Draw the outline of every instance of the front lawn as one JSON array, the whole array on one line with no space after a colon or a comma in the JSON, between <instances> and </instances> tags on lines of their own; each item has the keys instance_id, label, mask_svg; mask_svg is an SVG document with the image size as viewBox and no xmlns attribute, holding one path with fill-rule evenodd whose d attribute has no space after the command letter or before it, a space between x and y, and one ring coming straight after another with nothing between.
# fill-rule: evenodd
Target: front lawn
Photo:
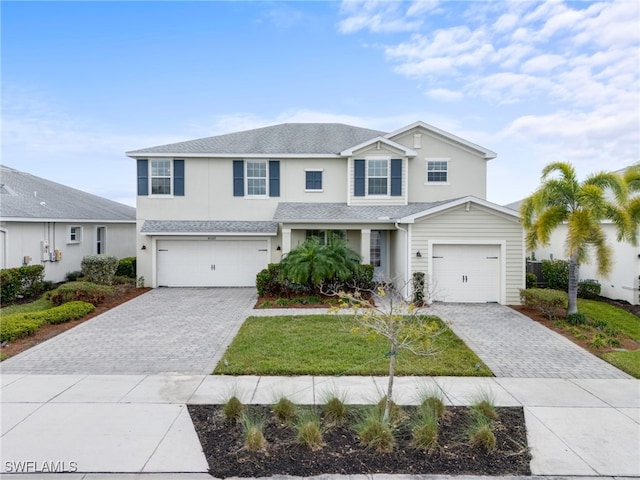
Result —
<instances>
[{"instance_id":1,"label":"front lawn","mask_svg":"<svg viewBox=\"0 0 640 480\"><path fill-rule=\"evenodd\" d=\"M388 371L388 360L385 356L389 349L387 342L382 337L373 339L352 333L356 321L351 317L331 315L250 317L246 320L216 368L213 374L245 375L386 375ZM447 329L436 341L437 355L420 358L407 351L399 351L396 369L397 375L446 376L492 376L491 372L483 363L451 330Z\"/></svg>"},{"instance_id":2,"label":"front lawn","mask_svg":"<svg viewBox=\"0 0 640 480\"><path fill-rule=\"evenodd\" d=\"M635 340L640 341L640 318L626 311L606 303L598 301L578 299L578 310L588 316L596 320L601 320L607 323L608 326Z\"/></svg>"}]
</instances>

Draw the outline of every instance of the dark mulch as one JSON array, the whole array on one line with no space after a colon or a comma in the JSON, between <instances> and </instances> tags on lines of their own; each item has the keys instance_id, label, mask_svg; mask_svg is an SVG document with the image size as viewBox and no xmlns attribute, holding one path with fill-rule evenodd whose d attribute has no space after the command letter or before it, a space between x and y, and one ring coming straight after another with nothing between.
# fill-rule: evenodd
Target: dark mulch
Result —
<instances>
[{"instance_id":1,"label":"dark mulch","mask_svg":"<svg viewBox=\"0 0 640 480\"><path fill-rule=\"evenodd\" d=\"M496 423L496 449L490 453L471 447L464 432L470 421L469 409L464 407L448 407L446 415L441 421L439 433L439 448L429 453L412 448L409 428L405 423L397 429L397 444L392 453L380 453L362 446L353 430L346 427L330 427L323 432L324 446L319 450L313 451L296 442L294 428L276 421L269 406L249 406L253 411L262 415L266 420L264 433L268 443L266 449L258 452L250 451L243 446L242 429L240 425L229 422L224 418L221 405L188 405L189 410L209 466L209 473L217 478L237 477L255 477L281 475L307 476L325 474L370 474L374 473L417 474L521 475L530 475L530 456L527 445L524 415L521 408L498 408L499 419ZM417 407L405 407L408 414Z\"/></svg>"}]
</instances>

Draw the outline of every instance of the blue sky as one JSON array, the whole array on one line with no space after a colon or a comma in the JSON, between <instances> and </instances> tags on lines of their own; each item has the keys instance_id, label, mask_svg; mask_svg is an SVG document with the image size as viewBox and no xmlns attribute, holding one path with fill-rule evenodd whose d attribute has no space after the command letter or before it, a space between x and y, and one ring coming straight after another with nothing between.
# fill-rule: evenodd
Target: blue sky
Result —
<instances>
[{"instance_id":1,"label":"blue sky","mask_svg":"<svg viewBox=\"0 0 640 480\"><path fill-rule=\"evenodd\" d=\"M390 131L421 120L499 153L488 167L488 199L502 205L522 198L538 187L541 168L552 161L571 161L581 177L603 169L618 169L640 161L640 3L634 0L583 2L418 1L236 2L126 2L37 2L4 0L0 5L2 28L2 164L135 206L135 162L124 155L125 151L285 122L338 122Z\"/></svg>"}]
</instances>

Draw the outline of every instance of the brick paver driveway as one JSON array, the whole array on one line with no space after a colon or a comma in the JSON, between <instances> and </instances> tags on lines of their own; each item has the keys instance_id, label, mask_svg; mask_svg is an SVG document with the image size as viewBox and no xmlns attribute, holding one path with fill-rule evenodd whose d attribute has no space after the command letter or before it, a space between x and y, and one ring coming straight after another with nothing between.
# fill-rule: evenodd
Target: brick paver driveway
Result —
<instances>
[{"instance_id":1,"label":"brick paver driveway","mask_svg":"<svg viewBox=\"0 0 640 480\"><path fill-rule=\"evenodd\" d=\"M257 300L255 288L161 288L155 289L86 322L56 337L1 363L0 368L3 374L186 374L209 374Z\"/></svg>"},{"instance_id":2,"label":"brick paver driveway","mask_svg":"<svg viewBox=\"0 0 640 480\"><path fill-rule=\"evenodd\" d=\"M445 304L435 303L428 312L438 316L449 323L451 328L485 363L497 377L544 378L589 378L628 379L630 376L588 352L557 333L543 326L511 308L496 304Z\"/></svg>"}]
</instances>

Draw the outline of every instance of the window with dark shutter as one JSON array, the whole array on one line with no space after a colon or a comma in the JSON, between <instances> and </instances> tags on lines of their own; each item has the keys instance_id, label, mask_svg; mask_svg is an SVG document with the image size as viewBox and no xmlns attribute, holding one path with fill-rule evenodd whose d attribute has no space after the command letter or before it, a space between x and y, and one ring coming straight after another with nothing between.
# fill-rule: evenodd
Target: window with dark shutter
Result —
<instances>
[{"instance_id":1,"label":"window with dark shutter","mask_svg":"<svg viewBox=\"0 0 640 480\"><path fill-rule=\"evenodd\" d=\"M176 159L174 162L174 196L185 196L185 161Z\"/></svg>"},{"instance_id":2,"label":"window with dark shutter","mask_svg":"<svg viewBox=\"0 0 640 480\"><path fill-rule=\"evenodd\" d=\"M269 197L280 197L280 162L277 160L269 160Z\"/></svg>"},{"instance_id":3,"label":"window with dark shutter","mask_svg":"<svg viewBox=\"0 0 640 480\"><path fill-rule=\"evenodd\" d=\"M365 196L365 187L366 173L365 175L366 168L366 164L364 159L355 159L354 162L354 196Z\"/></svg>"},{"instance_id":4,"label":"window with dark shutter","mask_svg":"<svg viewBox=\"0 0 640 480\"><path fill-rule=\"evenodd\" d=\"M233 160L233 196L244 196L244 160Z\"/></svg>"},{"instance_id":5,"label":"window with dark shutter","mask_svg":"<svg viewBox=\"0 0 640 480\"><path fill-rule=\"evenodd\" d=\"M138 159L137 162L137 194L140 196L148 196L148 160L144 159Z\"/></svg>"},{"instance_id":6,"label":"window with dark shutter","mask_svg":"<svg viewBox=\"0 0 640 480\"><path fill-rule=\"evenodd\" d=\"M391 159L391 196L402 196L402 159Z\"/></svg>"}]
</instances>

